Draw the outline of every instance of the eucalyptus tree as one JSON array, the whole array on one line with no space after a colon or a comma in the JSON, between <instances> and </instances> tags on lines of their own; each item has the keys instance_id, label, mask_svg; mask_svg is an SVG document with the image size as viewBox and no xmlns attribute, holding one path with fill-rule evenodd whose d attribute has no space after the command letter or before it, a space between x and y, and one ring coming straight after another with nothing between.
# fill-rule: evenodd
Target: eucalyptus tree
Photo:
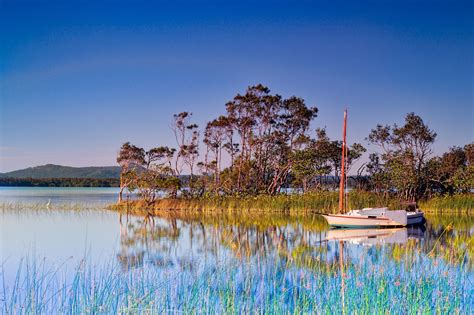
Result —
<instances>
[{"instance_id":1,"label":"eucalyptus tree","mask_svg":"<svg viewBox=\"0 0 474 315\"><path fill-rule=\"evenodd\" d=\"M473 144L469 144L462 147L455 146L441 156L432 158L427 164L426 170L430 183L430 194L436 193L447 194L452 194L458 192L469 192L474 186L474 167L471 163L470 158L470 149Z\"/></svg>"},{"instance_id":2,"label":"eucalyptus tree","mask_svg":"<svg viewBox=\"0 0 474 315\"><path fill-rule=\"evenodd\" d=\"M153 148L147 151L141 148L127 142L122 145L117 158L117 162L121 167L121 175L119 197L119 203L123 200L123 191L126 187L130 191L138 190L139 194L146 202L150 203L154 201L159 190L168 190L175 196L179 186L179 181L174 175L172 163L176 150L165 146Z\"/></svg>"},{"instance_id":3,"label":"eucalyptus tree","mask_svg":"<svg viewBox=\"0 0 474 315\"><path fill-rule=\"evenodd\" d=\"M260 97L269 93L269 89L261 85L249 87L244 95L238 94L231 101L226 104L227 115L232 127L236 132L240 139L240 154L238 158L237 173L237 191L241 192L243 169L244 165L247 164L251 156L251 141L252 129L256 123L255 117L256 115L256 105Z\"/></svg>"},{"instance_id":4,"label":"eucalyptus tree","mask_svg":"<svg viewBox=\"0 0 474 315\"><path fill-rule=\"evenodd\" d=\"M303 99L293 96L281 102L281 106L276 117L275 128L272 132L269 141L271 145L271 150L268 156L271 169L270 180L267 185L267 193L272 194L278 193L287 180L294 163L293 157L292 153L296 150L303 148L309 141L309 137L307 133L309 129L311 121L317 116L318 110L316 107L308 107Z\"/></svg>"},{"instance_id":5,"label":"eucalyptus tree","mask_svg":"<svg viewBox=\"0 0 474 315\"><path fill-rule=\"evenodd\" d=\"M195 127L189 128L192 130L191 135L189 142L185 145L183 158L184 162L189 168L190 174L189 186L191 194L193 193L194 183L194 168L196 164L196 161L199 155L199 131L194 129L198 127L196 124Z\"/></svg>"},{"instance_id":6,"label":"eucalyptus tree","mask_svg":"<svg viewBox=\"0 0 474 315\"><path fill-rule=\"evenodd\" d=\"M118 202L121 202L123 199L123 191L131 185L134 179L137 168L141 167L145 162L145 150L134 145L130 144L130 142L125 142L121 147L118 154L117 159L117 163L121 166L120 179L120 188L118 196Z\"/></svg>"},{"instance_id":7,"label":"eucalyptus tree","mask_svg":"<svg viewBox=\"0 0 474 315\"><path fill-rule=\"evenodd\" d=\"M316 179L329 174L331 170L331 166L327 162L327 157L321 154L313 141L309 146L301 150L297 150L293 152L292 160L295 162L291 170L291 174L293 178L293 183L297 185L301 185L303 192L308 192L313 186L319 189L321 182Z\"/></svg>"},{"instance_id":8,"label":"eucalyptus tree","mask_svg":"<svg viewBox=\"0 0 474 315\"><path fill-rule=\"evenodd\" d=\"M330 175L331 171L334 175L335 180L333 180L335 186L338 184L341 171L340 167L341 163L342 141L336 140L331 140L328 136L325 128L316 128L316 138L312 147L315 155L318 159L318 163L323 164L319 166L320 170L324 170L324 172L319 171L318 173L322 176ZM354 143L346 147L347 155L345 161L347 175L355 162L366 152L366 148L359 143Z\"/></svg>"},{"instance_id":9,"label":"eucalyptus tree","mask_svg":"<svg viewBox=\"0 0 474 315\"><path fill-rule=\"evenodd\" d=\"M176 142L178 146L177 154L174 161L174 173L177 179L181 175L184 164L189 168L190 174L190 181L189 183L191 192L192 194L194 179L194 170L199 154L199 136L198 125L191 122L192 113L186 112L182 112L174 115L174 121L171 127L172 127Z\"/></svg>"},{"instance_id":10,"label":"eucalyptus tree","mask_svg":"<svg viewBox=\"0 0 474 315\"><path fill-rule=\"evenodd\" d=\"M239 94L226 104L229 141L225 146L232 154L232 165L237 170L225 170L227 177L233 178L235 173L237 192L255 193L266 192L272 194L277 193L286 181L292 165L292 151L302 147L308 140L307 132L311 121L317 114L317 108L306 106L303 99L295 97L284 99L278 94L272 95L268 87L260 84L248 87L244 95ZM234 134L237 139L238 146L232 143Z\"/></svg>"},{"instance_id":11,"label":"eucalyptus tree","mask_svg":"<svg viewBox=\"0 0 474 315\"><path fill-rule=\"evenodd\" d=\"M213 171L215 189L217 190L219 186L219 175L221 171L222 161L222 152L224 148L225 141L228 136L228 119L224 116L220 116L220 117L209 122L206 126L204 133L204 139L203 141L209 149L209 150L213 155L213 159L208 167L210 169Z\"/></svg>"},{"instance_id":12,"label":"eucalyptus tree","mask_svg":"<svg viewBox=\"0 0 474 315\"><path fill-rule=\"evenodd\" d=\"M436 138L437 134L426 125L420 116L413 113L408 113L405 118L405 124L402 126L377 125L370 133L367 139L371 143L379 146L381 150L381 161L385 170L389 175L391 185L396 192L402 197L415 200L421 197L425 194L428 187L428 179L426 175L426 166L432 151L431 147Z\"/></svg>"},{"instance_id":13,"label":"eucalyptus tree","mask_svg":"<svg viewBox=\"0 0 474 315\"><path fill-rule=\"evenodd\" d=\"M382 163L380 155L376 153L371 153L369 156L369 161L366 165L366 169L370 179L368 189L387 196L390 192L391 185L390 180L389 174L388 172Z\"/></svg>"},{"instance_id":14,"label":"eucalyptus tree","mask_svg":"<svg viewBox=\"0 0 474 315\"><path fill-rule=\"evenodd\" d=\"M176 175L181 175L182 171L183 165L189 163L194 162L198 154L198 142L199 138L198 125L190 122L193 113L185 112L181 112L181 113L173 115L174 121L171 127L174 134L177 145L178 146L177 155L174 162L175 162L174 171Z\"/></svg>"},{"instance_id":15,"label":"eucalyptus tree","mask_svg":"<svg viewBox=\"0 0 474 315\"><path fill-rule=\"evenodd\" d=\"M136 177L136 188L139 192L140 196L149 204L154 202L159 192L164 190L169 192L172 196L176 196L178 190L180 186L180 181L174 174L172 167L172 161L176 150L165 146L153 148L145 152L143 166L143 171L138 173Z\"/></svg>"},{"instance_id":16,"label":"eucalyptus tree","mask_svg":"<svg viewBox=\"0 0 474 315\"><path fill-rule=\"evenodd\" d=\"M340 171L342 144L342 141L333 141L328 137L325 128L316 128L316 139L310 139L308 144L304 149L295 151L294 155L296 159L292 168L292 173L297 183L302 184L304 191L308 190L311 183L318 179L321 181L316 183L316 187L320 187L322 178L328 175L333 171L336 179L340 177ZM348 171L355 161L361 157L366 150L360 143L355 143L347 148L348 152L346 163ZM337 183L338 179L332 182Z\"/></svg>"}]
</instances>

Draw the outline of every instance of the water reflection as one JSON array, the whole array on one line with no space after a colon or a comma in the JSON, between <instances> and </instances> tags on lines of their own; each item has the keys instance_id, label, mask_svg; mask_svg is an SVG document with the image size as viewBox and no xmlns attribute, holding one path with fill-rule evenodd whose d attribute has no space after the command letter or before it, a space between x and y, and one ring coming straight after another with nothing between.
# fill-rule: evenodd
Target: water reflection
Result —
<instances>
[{"instance_id":1,"label":"water reflection","mask_svg":"<svg viewBox=\"0 0 474 315\"><path fill-rule=\"evenodd\" d=\"M29 292L42 292L44 310L62 309L79 310L90 306L90 301L101 301L91 313L117 313L132 302L142 308L135 312L165 313L172 309L185 312L222 313L236 306L235 313L261 312L278 313L414 313L435 310L440 313L468 313L473 304L470 289L474 276L472 265L474 221L470 216L451 216L429 217L426 229L348 230L330 230L322 218L310 215L298 216L271 213L254 215L250 213L226 214L185 213L168 211L154 217L122 216L115 212L99 211L41 211L7 210L0 215L3 239L2 246L3 262L1 291L6 289L16 310L39 301ZM38 254L24 267L20 263L28 252L24 244L34 244ZM20 279L21 290L14 289L19 269L22 273Z\"/></svg>"},{"instance_id":2,"label":"water reflection","mask_svg":"<svg viewBox=\"0 0 474 315\"><path fill-rule=\"evenodd\" d=\"M472 254L472 221L468 220L467 225L449 223L445 224L435 219L429 220L426 229L418 227L387 229L329 229L317 216L295 217L280 215L269 217L251 218L244 216L232 216L201 214L197 217L191 214L175 213L167 213L156 217L126 217L120 219L120 249L117 257L124 270L148 264L161 268L193 269L197 263L213 263L222 258L240 260L262 259L269 256L276 255L288 264L302 268L317 270L336 267L344 254L345 260L358 261L363 256L367 259L380 259L383 255L393 261L410 258L415 260L417 255L423 254L445 259L449 263L457 264L464 263Z\"/></svg>"},{"instance_id":3,"label":"water reflection","mask_svg":"<svg viewBox=\"0 0 474 315\"><path fill-rule=\"evenodd\" d=\"M376 229L332 229L327 232L327 240L337 240L347 242L353 244L372 245L395 244L406 244L409 238L414 239L423 239L426 228L420 227L411 227L409 228L398 228Z\"/></svg>"},{"instance_id":4,"label":"water reflection","mask_svg":"<svg viewBox=\"0 0 474 315\"><path fill-rule=\"evenodd\" d=\"M128 270L132 268L144 266L145 258L147 263L159 267L171 267L175 264L170 257L176 256L173 253L173 248L176 248L181 229L178 228L176 220L172 220L167 224L155 223L155 218L146 217L142 219L126 217L125 223L121 215L119 219L120 225L120 247L117 254L117 258L123 270Z\"/></svg>"},{"instance_id":5,"label":"water reflection","mask_svg":"<svg viewBox=\"0 0 474 315\"><path fill-rule=\"evenodd\" d=\"M385 274L390 290L397 291L400 285L417 285L416 275L429 269L432 277L443 280L449 274L445 266L452 266L454 270L469 271L472 266L472 219L468 217L454 223L436 218L429 219L426 228L416 227L388 229L330 229L316 216L295 217L282 215L261 215L257 218L249 215L197 214L168 212L156 217L123 217L120 223L120 250L117 256L123 270L145 266L168 272L188 270L202 276L202 268L218 275L220 262L254 272L262 277L275 267L274 276L285 278L285 274L295 272L303 279L310 277L328 277L334 281L330 291L339 293L333 295L332 305L343 313L352 313L354 309L353 301L367 286L377 294L386 289L382 280ZM303 281L305 290L314 286Z\"/></svg>"}]
</instances>

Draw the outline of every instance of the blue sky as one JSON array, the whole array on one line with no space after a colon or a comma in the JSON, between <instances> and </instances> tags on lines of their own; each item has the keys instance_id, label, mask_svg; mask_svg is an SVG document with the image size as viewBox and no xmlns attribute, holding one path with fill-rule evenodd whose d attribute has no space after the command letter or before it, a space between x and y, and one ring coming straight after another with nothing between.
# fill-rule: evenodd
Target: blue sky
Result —
<instances>
[{"instance_id":1,"label":"blue sky","mask_svg":"<svg viewBox=\"0 0 474 315\"><path fill-rule=\"evenodd\" d=\"M263 83L276 93L286 96L297 95L321 110L312 127L326 127L331 138L340 138L343 108L349 107L349 141L366 143L364 138L377 123L402 123L406 113L415 111L439 134L434 153L440 153L455 145L473 142L473 2L403 1L340 2L256 1L190 1L149 2L141 1L21 1L1 0L0 5L0 55L1 149L0 172L49 163L77 166L96 165L114 165L118 148L125 140L146 147L175 144L169 126L174 112L193 111L195 121L201 126L224 111L226 102L250 85Z\"/></svg>"}]
</instances>

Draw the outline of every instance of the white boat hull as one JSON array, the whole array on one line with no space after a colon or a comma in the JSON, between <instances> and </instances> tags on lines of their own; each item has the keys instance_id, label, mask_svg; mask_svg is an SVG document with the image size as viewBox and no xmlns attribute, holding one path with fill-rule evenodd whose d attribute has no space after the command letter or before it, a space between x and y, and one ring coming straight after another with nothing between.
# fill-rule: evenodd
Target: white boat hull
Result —
<instances>
[{"instance_id":1,"label":"white boat hull","mask_svg":"<svg viewBox=\"0 0 474 315\"><path fill-rule=\"evenodd\" d=\"M378 211L377 215L374 210L358 210L352 211L348 214L328 214L323 216L331 227L359 228L388 227L396 227L420 224L424 222L424 217L422 212L406 212L405 210L385 211L382 209Z\"/></svg>"},{"instance_id":2,"label":"white boat hull","mask_svg":"<svg viewBox=\"0 0 474 315\"><path fill-rule=\"evenodd\" d=\"M390 218L370 218L367 216L357 216L339 215L322 215L327 221L330 226L339 227L380 227L401 226L406 225L401 223L388 219Z\"/></svg>"}]
</instances>

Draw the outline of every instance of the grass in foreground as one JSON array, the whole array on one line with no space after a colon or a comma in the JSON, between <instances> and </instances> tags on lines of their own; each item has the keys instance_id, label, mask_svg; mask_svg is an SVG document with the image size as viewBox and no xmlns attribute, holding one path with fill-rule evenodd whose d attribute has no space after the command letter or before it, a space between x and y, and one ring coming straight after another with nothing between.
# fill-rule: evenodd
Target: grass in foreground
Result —
<instances>
[{"instance_id":1,"label":"grass in foreground","mask_svg":"<svg viewBox=\"0 0 474 315\"><path fill-rule=\"evenodd\" d=\"M474 302L472 294L472 275L466 265L451 265L422 254L405 264L392 261L382 264L381 260L364 259L355 263L346 262L342 276L337 263L330 263L320 271L298 268L288 260L273 256L247 261L223 260L218 264L202 264L195 268L162 269L151 264L134 270L123 271L115 262L96 268L83 261L71 275L64 268L48 269L44 262L24 261L18 268L18 272L12 284L7 284L2 279L1 306L4 313L169 313L277 313L418 313L433 312L455 314L468 313Z\"/></svg>"}]
</instances>

